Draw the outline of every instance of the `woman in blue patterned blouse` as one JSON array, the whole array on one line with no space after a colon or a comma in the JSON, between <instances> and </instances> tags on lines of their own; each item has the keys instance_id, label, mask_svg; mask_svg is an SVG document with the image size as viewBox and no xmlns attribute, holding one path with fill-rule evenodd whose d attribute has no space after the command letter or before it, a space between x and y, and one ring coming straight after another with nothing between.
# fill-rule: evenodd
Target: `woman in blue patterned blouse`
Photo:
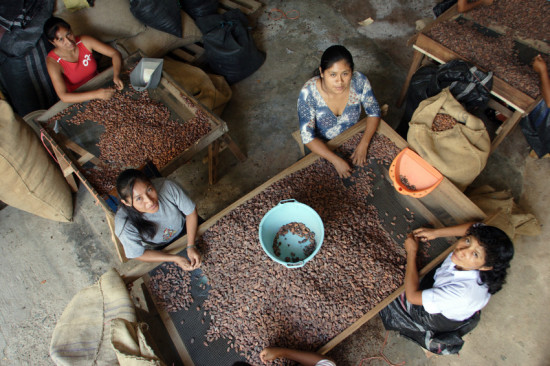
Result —
<instances>
[{"instance_id":1,"label":"woman in blue patterned blouse","mask_svg":"<svg viewBox=\"0 0 550 366\"><path fill-rule=\"evenodd\" d=\"M298 101L298 112L301 137L303 142L310 150L331 162L341 178L348 178L351 174L352 168L348 162L331 151L324 142L332 139L359 121L362 104L367 116L367 125L361 140L352 155L352 161L354 165L362 166L366 161L367 150L371 139L379 124L380 118L380 110L370 84L366 76L354 70L354 64L351 54L344 46L336 45L330 47L323 53L319 69L319 75L312 78L303 86Z\"/></svg>"}]
</instances>

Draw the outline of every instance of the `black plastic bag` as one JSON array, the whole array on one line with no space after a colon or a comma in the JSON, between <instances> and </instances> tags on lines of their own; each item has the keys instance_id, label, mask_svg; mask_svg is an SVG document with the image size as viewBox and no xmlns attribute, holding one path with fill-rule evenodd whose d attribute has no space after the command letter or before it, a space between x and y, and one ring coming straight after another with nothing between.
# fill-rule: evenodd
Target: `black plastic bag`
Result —
<instances>
[{"instance_id":1,"label":"black plastic bag","mask_svg":"<svg viewBox=\"0 0 550 366\"><path fill-rule=\"evenodd\" d=\"M181 38L182 34L181 11L176 0L130 0L130 9L133 15L139 20L146 25L156 29L176 36Z\"/></svg>"},{"instance_id":2,"label":"black plastic bag","mask_svg":"<svg viewBox=\"0 0 550 366\"><path fill-rule=\"evenodd\" d=\"M43 35L32 49L25 54L19 57L7 57L0 64L0 85L6 97L16 113L22 116L39 109L47 109L55 103L58 99L50 79L46 66L46 56L49 50L52 46Z\"/></svg>"},{"instance_id":3,"label":"black plastic bag","mask_svg":"<svg viewBox=\"0 0 550 366\"><path fill-rule=\"evenodd\" d=\"M550 152L550 110L543 99L541 100L531 113L522 119L520 125L523 133L527 141L539 158L542 157Z\"/></svg>"},{"instance_id":4,"label":"black plastic bag","mask_svg":"<svg viewBox=\"0 0 550 366\"><path fill-rule=\"evenodd\" d=\"M218 6L218 0L179 0L180 7L189 15L195 20L200 17L216 14Z\"/></svg>"},{"instance_id":5,"label":"black plastic bag","mask_svg":"<svg viewBox=\"0 0 550 366\"><path fill-rule=\"evenodd\" d=\"M433 12L436 18L437 17L438 17L450 8L455 4L457 3L457 0L444 0L434 6L433 8Z\"/></svg>"},{"instance_id":6,"label":"black plastic bag","mask_svg":"<svg viewBox=\"0 0 550 366\"><path fill-rule=\"evenodd\" d=\"M25 27L14 27L10 32L6 31L0 39L0 51L2 58L9 57L21 57L33 49L43 34L43 27L46 21L50 18L53 11L55 0L44 0L46 1L37 2L32 11L32 18L26 20Z\"/></svg>"},{"instance_id":7,"label":"black plastic bag","mask_svg":"<svg viewBox=\"0 0 550 366\"><path fill-rule=\"evenodd\" d=\"M397 131L402 137L406 138L408 129L408 124L415 110L422 101L439 93L445 88L449 87L452 94L465 108L468 112L474 114L478 111L485 109L489 100L492 87L492 72L485 73L472 64L462 60L452 60L445 64L438 66L431 65L423 67L416 71L411 80L407 93L405 109L403 116Z\"/></svg>"},{"instance_id":8,"label":"black plastic bag","mask_svg":"<svg viewBox=\"0 0 550 366\"><path fill-rule=\"evenodd\" d=\"M462 322L454 321L447 319L440 314L430 314L425 311L423 306L419 306L410 304L401 295L379 313L386 329L391 330L399 331L402 336L410 339L429 351L438 354L455 354L459 352L465 342L461 338L476 327L480 319L480 311L476 312L472 317Z\"/></svg>"},{"instance_id":9,"label":"black plastic bag","mask_svg":"<svg viewBox=\"0 0 550 366\"><path fill-rule=\"evenodd\" d=\"M207 61L214 73L224 76L229 84L235 83L247 77L253 73L262 65L265 60L265 54L258 50L248 29L248 21L245 15L239 9L233 9L223 14L217 14L199 18L195 22L203 34L203 42Z\"/></svg>"}]
</instances>

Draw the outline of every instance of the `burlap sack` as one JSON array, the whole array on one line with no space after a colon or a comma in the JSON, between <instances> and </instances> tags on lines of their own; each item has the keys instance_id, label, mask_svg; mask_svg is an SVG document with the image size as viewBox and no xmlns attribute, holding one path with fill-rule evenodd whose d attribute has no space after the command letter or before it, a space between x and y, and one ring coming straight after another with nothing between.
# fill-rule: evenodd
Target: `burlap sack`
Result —
<instances>
[{"instance_id":1,"label":"burlap sack","mask_svg":"<svg viewBox=\"0 0 550 366\"><path fill-rule=\"evenodd\" d=\"M9 104L2 100L0 104L0 173L0 200L11 206L48 219L64 222L72 221L73 203L70 188L62 175L58 165L51 160L36 134L23 119L14 114Z\"/></svg>"},{"instance_id":2,"label":"burlap sack","mask_svg":"<svg viewBox=\"0 0 550 366\"><path fill-rule=\"evenodd\" d=\"M485 185L477 188L467 193L468 198L482 210L490 220L486 224L500 228L512 239L518 235L526 235L535 236L541 234L541 227L537 219L533 214L523 212L515 203L510 191L497 191L490 186Z\"/></svg>"},{"instance_id":3,"label":"burlap sack","mask_svg":"<svg viewBox=\"0 0 550 366\"><path fill-rule=\"evenodd\" d=\"M57 323L53 333L50 348L50 356L57 365L114 365L118 364L117 356L111 344L111 323L113 319L121 318L131 322L136 322L135 309L129 294L123 281L115 269L111 269L103 275L97 283L78 292L67 306Z\"/></svg>"},{"instance_id":4,"label":"burlap sack","mask_svg":"<svg viewBox=\"0 0 550 366\"><path fill-rule=\"evenodd\" d=\"M485 167L489 155L491 142L482 120L468 113L450 92L448 87L438 94L423 101L415 111L409 124L407 140L410 145L416 152L456 185L462 192L474 180ZM437 132L432 130L432 122L438 113L448 114L460 122L449 130Z\"/></svg>"},{"instance_id":5,"label":"burlap sack","mask_svg":"<svg viewBox=\"0 0 550 366\"><path fill-rule=\"evenodd\" d=\"M227 102L232 98L232 91L228 84L223 76L207 74L201 69L185 63L176 61L167 57L163 64L163 70L167 72L179 85L217 115L220 116L224 109Z\"/></svg>"},{"instance_id":6,"label":"burlap sack","mask_svg":"<svg viewBox=\"0 0 550 366\"><path fill-rule=\"evenodd\" d=\"M117 356L120 366L163 366L165 365L155 354L153 350L148 344L144 332L146 329L147 325L143 323L132 323L122 319L114 319L111 325L111 342Z\"/></svg>"}]
</instances>

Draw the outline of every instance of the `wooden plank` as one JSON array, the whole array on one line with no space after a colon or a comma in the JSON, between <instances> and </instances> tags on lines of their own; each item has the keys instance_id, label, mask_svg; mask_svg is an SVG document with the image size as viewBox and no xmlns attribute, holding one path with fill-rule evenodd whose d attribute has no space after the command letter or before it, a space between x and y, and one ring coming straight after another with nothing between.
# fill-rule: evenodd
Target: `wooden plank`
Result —
<instances>
[{"instance_id":1,"label":"wooden plank","mask_svg":"<svg viewBox=\"0 0 550 366\"><path fill-rule=\"evenodd\" d=\"M523 113L527 109L536 101L526 94L514 88L495 75L493 78L493 89L490 94L492 94L517 110L519 110ZM471 62L471 61L463 57L434 40L423 34L419 34L416 42L414 48L431 58L441 63L445 63L454 59L462 59Z\"/></svg>"},{"instance_id":2,"label":"wooden plank","mask_svg":"<svg viewBox=\"0 0 550 366\"><path fill-rule=\"evenodd\" d=\"M174 55L182 59L188 63L192 63L196 58L195 55L192 54L186 51L185 49L181 48L180 49L176 49L171 52Z\"/></svg>"},{"instance_id":3,"label":"wooden plank","mask_svg":"<svg viewBox=\"0 0 550 366\"><path fill-rule=\"evenodd\" d=\"M225 144L239 161L242 162L246 161L247 157L240 149L236 143L231 138L228 133L225 133L221 138Z\"/></svg>"},{"instance_id":4,"label":"wooden plank","mask_svg":"<svg viewBox=\"0 0 550 366\"><path fill-rule=\"evenodd\" d=\"M209 145L208 154L208 158L209 164L208 168L209 174L209 184L214 185L217 180L217 167L219 160L220 140L216 140L211 144Z\"/></svg>"},{"instance_id":5,"label":"wooden plank","mask_svg":"<svg viewBox=\"0 0 550 366\"><path fill-rule=\"evenodd\" d=\"M505 117L509 118L512 116L513 112L511 111L506 107L491 98L489 100L487 105L488 107L497 111L504 115Z\"/></svg>"},{"instance_id":6,"label":"wooden plank","mask_svg":"<svg viewBox=\"0 0 550 366\"><path fill-rule=\"evenodd\" d=\"M239 9L244 13L248 15L253 13L261 7L262 5L260 2L252 0L219 0L220 7L219 12L223 12L227 9Z\"/></svg>"},{"instance_id":7,"label":"wooden plank","mask_svg":"<svg viewBox=\"0 0 550 366\"><path fill-rule=\"evenodd\" d=\"M171 54L183 60L188 63L192 63L196 60L203 55L204 51L203 47L196 43L184 46L179 48L172 51Z\"/></svg>"},{"instance_id":8,"label":"wooden plank","mask_svg":"<svg viewBox=\"0 0 550 366\"><path fill-rule=\"evenodd\" d=\"M406 79L399 96L396 106L399 108L401 107L404 101L413 75L419 68L422 61L425 55L414 48L413 55L413 59L411 63Z\"/></svg>"},{"instance_id":9,"label":"wooden plank","mask_svg":"<svg viewBox=\"0 0 550 366\"><path fill-rule=\"evenodd\" d=\"M493 141L491 145L491 154L498 147L503 140L516 126L520 121L523 116L523 113L517 111L502 124L497 131L497 136Z\"/></svg>"},{"instance_id":10,"label":"wooden plank","mask_svg":"<svg viewBox=\"0 0 550 366\"><path fill-rule=\"evenodd\" d=\"M194 363L190 356L184 343L179 335L176 327L171 318L169 313L165 311L163 307L158 305L156 302L156 298L149 293L151 299L152 299L157 312L166 328L167 331L174 345L177 350L181 360L185 366L194 366ZM148 274L146 274L142 277L145 284L146 291L149 291L150 283L150 278Z\"/></svg>"}]
</instances>

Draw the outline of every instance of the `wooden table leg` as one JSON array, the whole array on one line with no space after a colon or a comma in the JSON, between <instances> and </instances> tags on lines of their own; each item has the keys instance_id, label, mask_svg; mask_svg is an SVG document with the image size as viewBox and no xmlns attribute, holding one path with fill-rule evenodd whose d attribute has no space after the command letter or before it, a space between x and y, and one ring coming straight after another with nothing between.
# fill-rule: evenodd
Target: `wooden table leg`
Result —
<instances>
[{"instance_id":1,"label":"wooden table leg","mask_svg":"<svg viewBox=\"0 0 550 366\"><path fill-rule=\"evenodd\" d=\"M396 106L400 108L404 101L413 75L418 69L424 57L424 54L420 52L415 49L414 51L413 58L407 77L403 86L398 100Z\"/></svg>"},{"instance_id":2,"label":"wooden table leg","mask_svg":"<svg viewBox=\"0 0 550 366\"><path fill-rule=\"evenodd\" d=\"M242 152L238 146L226 132L225 134L221 136L221 139L225 142L227 146L231 151L234 155L240 162L244 162L247 158L247 156Z\"/></svg>"},{"instance_id":3,"label":"wooden table leg","mask_svg":"<svg viewBox=\"0 0 550 366\"><path fill-rule=\"evenodd\" d=\"M494 151L504 139L513 129L517 125L521 119L523 115L523 113L519 111L515 111L510 118L509 118L504 122L502 124L497 130L497 134L491 145L491 149L490 153L493 153Z\"/></svg>"},{"instance_id":4,"label":"wooden table leg","mask_svg":"<svg viewBox=\"0 0 550 366\"><path fill-rule=\"evenodd\" d=\"M63 175L70 187L73 192L77 192L78 191L78 187L75 180L73 175L74 171L74 169L66 162L65 157L60 154L56 148L53 148L54 154L55 154Z\"/></svg>"},{"instance_id":5,"label":"wooden table leg","mask_svg":"<svg viewBox=\"0 0 550 366\"><path fill-rule=\"evenodd\" d=\"M208 155L209 157L209 184L212 185L216 183L217 179L217 172L218 158L220 147L220 143L219 139L217 139L209 145Z\"/></svg>"}]
</instances>

